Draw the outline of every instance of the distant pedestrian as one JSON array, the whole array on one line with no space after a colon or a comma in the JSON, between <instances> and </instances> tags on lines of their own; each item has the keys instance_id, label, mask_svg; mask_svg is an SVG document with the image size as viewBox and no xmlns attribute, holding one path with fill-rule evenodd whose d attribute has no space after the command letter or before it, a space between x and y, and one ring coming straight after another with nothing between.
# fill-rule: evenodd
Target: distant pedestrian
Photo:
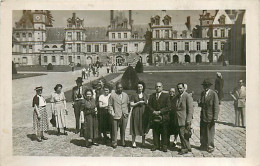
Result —
<instances>
[{"instance_id":1,"label":"distant pedestrian","mask_svg":"<svg viewBox=\"0 0 260 166\"><path fill-rule=\"evenodd\" d=\"M64 93L63 91L62 93L62 86L61 84L57 84L54 88L55 92L52 93L51 98L51 107L52 111L55 116L56 121L56 125L58 133L58 135L62 134L60 132L62 128L63 130L63 134L66 135L67 135L66 128L66 120L67 122L66 116L68 115L68 111L66 105L66 99Z\"/></svg>"},{"instance_id":2,"label":"distant pedestrian","mask_svg":"<svg viewBox=\"0 0 260 166\"><path fill-rule=\"evenodd\" d=\"M96 74L98 78L99 76L99 67L96 67Z\"/></svg>"},{"instance_id":3,"label":"distant pedestrian","mask_svg":"<svg viewBox=\"0 0 260 166\"><path fill-rule=\"evenodd\" d=\"M110 69L109 64L107 67L107 73L109 73Z\"/></svg>"},{"instance_id":4,"label":"distant pedestrian","mask_svg":"<svg viewBox=\"0 0 260 166\"><path fill-rule=\"evenodd\" d=\"M224 80L221 73L219 72L217 72L217 77L215 81L215 91L217 92L219 100L219 103L220 105L223 98L224 95L223 90L224 84Z\"/></svg>"},{"instance_id":5,"label":"distant pedestrian","mask_svg":"<svg viewBox=\"0 0 260 166\"><path fill-rule=\"evenodd\" d=\"M246 123L245 119L246 113L245 114L246 100L246 87L244 86L244 82L241 78L238 82L238 86L231 92L230 93L234 100L235 116L235 126L240 126L240 119L242 122L242 127L245 127Z\"/></svg>"},{"instance_id":6,"label":"distant pedestrian","mask_svg":"<svg viewBox=\"0 0 260 166\"><path fill-rule=\"evenodd\" d=\"M86 73L86 68L84 66L82 69L82 78L85 79Z\"/></svg>"},{"instance_id":7,"label":"distant pedestrian","mask_svg":"<svg viewBox=\"0 0 260 166\"><path fill-rule=\"evenodd\" d=\"M93 145L98 145L96 138L98 138L98 126L97 111L95 99L93 99L93 93L91 89L87 89L85 92L85 99L82 100L81 111L83 111L84 115L84 135L86 142L86 147L89 148Z\"/></svg>"},{"instance_id":8,"label":"distant pedestrian","mask_svg":"<svg viewBox=\"0 0 260 166\"><path fill-rule=\"evenodd\" d=\"M209 79L205 79L202 84L204 89L204 90L201 94L201 98L198 104L199 107L201 107L200 124L200 141L201 145L199 149L208 151L209 153L213 152L215 147L214 143L215 129L215 124L218 118L219 110L219 104L218 97L216 92L210 89L210 88L212 84Z\"/></svg>"},{"instance_id":9,"label":"distant pedestrian","mask_svg":"<svg viewBox=\"0 0 260 166\"><path fill-rule=\"evenodd\" d=\"M87 67L86 72L86 78L88 79L90 76L90 67Z\"/></svg>"},{"instance_id":10,"label":"distant pedestrian","mask_svg":"<svg viewBox=\"0 0 260 166\"><path fill-rule=\"evenodd\" d=\"M96 75L96 68L93 64L92 66L92 71L94 78Z\"/></svg>"},{"instance_id":11,"label":"distant pedestrian","mask_svg":"<svg viewBox=\"0 0 260 166\"><path fill-rule=\"evenodd\" d=\"M44 132L48 130L49 128L48 121L48 117L46 107L46 101L42 94L43 87L40 86L35 88L36 94L33 99L32 106L33 108L34 106L33 115L33 127L35 131L37 141L40 142L42 142L42 140L47 140L48 138L44 136Z\"/></svg>"},{"instance_id":12,"label":"distant pedestrian","mask_svg":"<svg viewBox=\"0 0 260 166\"><path fill-rule=\"evenodd\" d=\"M111 67L111 73L114 73L114 64L112 64Z\"/></svg>"}]
</instances>

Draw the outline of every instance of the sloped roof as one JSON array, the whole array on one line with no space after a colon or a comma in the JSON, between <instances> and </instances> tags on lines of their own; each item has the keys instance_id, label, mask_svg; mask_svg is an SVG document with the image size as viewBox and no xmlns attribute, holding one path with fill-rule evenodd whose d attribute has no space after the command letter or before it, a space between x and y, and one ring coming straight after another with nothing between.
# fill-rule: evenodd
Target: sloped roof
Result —
<instances>
[{"instance_id":1,"label":"sloped roof","mask_svg":"<svg viewBox=\"0 0 260 166\"><path fill-rule=\"evenodd\" d=\"M133 25L132 27L132 31L133 33L136 32L138 33L138 38L146 38L144 36L147 30L149 30L149 25L147 24L136 24L138 25Z\"/></svg>"},{"instance_id":2,"label":"sloped roof","mask_svg":"<svg viewBox=\"0 0 260 166\"><path fill-rule=\"evenodd\" d=\"M47 39L46 37L46 43L63 43L63 42L65 39L65 29L60 27L49 27L51 28L46 28L46 33L47 37L46 35Z\"/></svg>"},{"instance_id":3,"label":"sloped roof","mask_svg":"<svg viewBox=\"0 0 260 166\"><path fill-rule=\"evenodd\" d=\"M86 41L103 41L108 40L107 32L107 28L105 27L87 27L86 30Z\"/></svg>"},{"instance_id":4,"label":"sloped roof","mask_svg":"<svg viewBox=\"0 0 260 166\"><path fill-rule=\"evenodd\" d=\"M25 11L22 16L20 20L19 21L15 23L15 27L18 28L23 28L23 24L25 23L26 24L26 28L33 28L33 16L31 12L32 11Z\"/></svg>"}]
</instances>

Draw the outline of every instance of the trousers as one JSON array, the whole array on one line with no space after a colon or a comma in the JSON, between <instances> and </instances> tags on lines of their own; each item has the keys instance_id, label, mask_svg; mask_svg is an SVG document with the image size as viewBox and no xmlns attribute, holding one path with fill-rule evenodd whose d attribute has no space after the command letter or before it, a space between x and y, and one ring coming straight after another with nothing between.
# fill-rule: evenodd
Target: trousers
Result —
<instances>
[{"instance_id":1,"label":"trousers","mask_svg":"<svg viewBox=\"0 0 260 166\"><path fill-rule=\"evenodd\" d=\"M125 145L125 132L128 120L128 117L124 117L122 114L122 117L119 119L114 119L112 116L112 132L111 136L112 140L112 145L117 145L117 138L118 128L120 128L120 136L122 143L122 145Z\"/></svg>"}]
</instances>

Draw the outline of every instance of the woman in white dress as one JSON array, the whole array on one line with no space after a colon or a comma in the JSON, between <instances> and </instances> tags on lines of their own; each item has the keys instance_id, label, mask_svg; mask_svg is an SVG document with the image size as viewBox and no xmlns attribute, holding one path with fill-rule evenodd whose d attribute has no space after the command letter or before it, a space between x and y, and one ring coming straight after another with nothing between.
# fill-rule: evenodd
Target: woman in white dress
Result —
<instances>
[{"instance_id":1,"label":"woman in white dress","mask_svg":"<svg viewBox=\"0 0 260 166\"><path fill-rule=\"evenodd\" d=\"M63 134L66 135L67 135L66 128L66 117L68 113L66 106L66 99L64 93L63 91L62 93L62 86L61 84L57 84L54 89L56 91L52 93L51 98L51 108L53 113L54 113L56 121L56 125L58 133L57 135L60 135L61 133L61 129L63 129Z\"/></svg>"}]
</instances>

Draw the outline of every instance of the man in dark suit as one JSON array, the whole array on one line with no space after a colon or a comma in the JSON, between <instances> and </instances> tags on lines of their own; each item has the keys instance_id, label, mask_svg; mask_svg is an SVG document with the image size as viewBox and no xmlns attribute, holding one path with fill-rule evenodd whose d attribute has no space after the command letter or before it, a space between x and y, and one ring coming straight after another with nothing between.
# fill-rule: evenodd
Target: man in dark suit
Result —
<instances>
[{"instance_id":1,"label":"man in dark suit","mask_svg":"<svg viewBox=\"0 0 260 166\"><path fill-rule=\"evenodd\" d=\"M193 100L191 96L186 92L184 87L184 83L180 83L177 85L178 93L179 93L176 97L175 103L176 109L177 118L179 129L179 135L181 142L181 149L179 153L181 155L189 152L188 151L192 152L191 151L191 147L190 144L189 139L191 135L187 134L188 133L190 132L191 126L191 122L194 110L193 107Z\"/></svg>"},{"instance_id":2,"label":"man in dark suit","mask_svg":"<svg viewBox=\"0 0 260 166\"><path fill-rule=\"evenodd\" d=\"M164 152L167 152L168 138L169 117L169 111L167 108L168 94L162 92L163 88L163 86L161 82L157 82L155 86L156 92L156 93L151 94L151 95L148 102L148 108L149 108L152 115L151 118L151 126L153 134L153 142L154 146L152 149L152 151L159 150L161 145ZM160 142L160 135L162 139Z\"/></svg>"},{"instance_id":3,"label":"man in dark suit","mask_svg":"<svg viewBox=\"0 0 260 166\"><path fill-rule=\"evenodd\" d=\"M82 81L83 83L82 77L78 77L76 81L77 86L73 87L72 92L72 101L73 101L72 105L74 109L74 111L76 122L76 134L79 133L79 125L80 121L79 123L80 115L80 109L81 103L84 98L83 96L84 90L83 86L82 85Z\"/></svg>"},{"instance_id":4,"label":"man in dark suit","mask_svg":"<svg viewBox=\"0 0 260 166\"><path fill-rule=\"evenodd\" d=\"M214 145L215 125L216 120L217 122L219 111L219 101L218 96L216 92L210 89L210 87L212 84L209 79L205 79L202 84L204 89L204 90L201 94L201 98L198 104L201 109L201 114L200 119L201 117L200 124L200 142L201 144L200 149L203 150L207 150L211 154L214 150Z\"/></svg>"}]
</instances>

